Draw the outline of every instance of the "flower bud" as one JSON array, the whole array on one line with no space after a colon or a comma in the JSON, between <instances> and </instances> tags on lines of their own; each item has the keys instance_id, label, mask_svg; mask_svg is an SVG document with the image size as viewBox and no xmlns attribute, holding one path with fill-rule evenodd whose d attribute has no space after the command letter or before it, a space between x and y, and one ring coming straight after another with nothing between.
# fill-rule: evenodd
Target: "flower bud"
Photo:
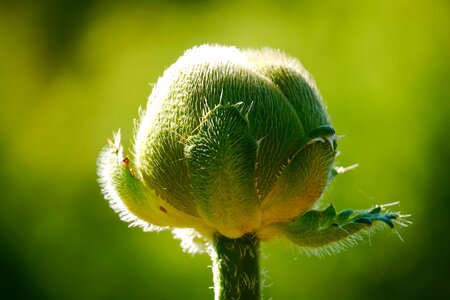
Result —
<instances>
[{"instance_id":1,"label":"flower bud","mask_svg":"<svg viewBox=\"0 0 450 300\"><path fill-rule=\"evenodd\" d=\"M312 78L298 61L276 50L268 49L243 51L230 47L204 45L187 50L177 62L167 69L154 87L140 121L136 128L133 159L123 157L119 134L102 152L99 158L99 179L105 196L124 220L152 229L173 228L192 228L206 238L218 233L230 238L237 238L252 232L264 239L277 235L279 225L293 221L317 201L329 181L336 148L335 133L331 126L319 93Z\"/></svg>"}]
</instances>

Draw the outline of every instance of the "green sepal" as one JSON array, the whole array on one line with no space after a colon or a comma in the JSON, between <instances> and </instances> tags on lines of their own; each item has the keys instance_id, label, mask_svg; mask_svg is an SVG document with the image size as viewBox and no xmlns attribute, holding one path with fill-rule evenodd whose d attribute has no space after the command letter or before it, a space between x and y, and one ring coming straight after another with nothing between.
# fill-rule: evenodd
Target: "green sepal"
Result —
<instances>
[{"instance_id":1,"label":"green sepal","mask_svg":"<svg viewBox=\"0 0 450 300\"><path fill-rule=\"evenodd\" d=\"M272 189L261 205L262 211L262 224L274 224L287 221L295 218L307 210L321 195L328 181L328 175L331 169L334 157L334 153L328 143L316 142L308 145L301 150L287 165L284 169L280 171L280 175Z\"/></svg>"},{"instance_id":2,"label":"green sepal","mask_svg":"<svg viewBox=\"0 0 450 300\"><path fill-rule=\"evenodd\" d=\"M194 197L196 201L198 213L206 223L215 228L224 235L230 238L237 238L257 227L260 223L260 212L258 208L258 200L254 185L253 176L257 150L257 141L249 132L248 122L237 107L233 105L229 106L218 105L207 114L194 135L188 138L185 150L192 182Z\"/></svg>"},{"instance_id":3,"label":"green sepal","mask_svg":"<svg viewBox=\"0 0 450 300\"><path fill-rule=\"evenodd\" d=\"M359 233L363 233L365 230L369 230L378 224L385 224L394 229L394 221L400 217L399 213L389 212L382 213L382 207L378 206L372 209L364 211L356 211L349 209L344 210L337 214L333 206L331 205L322 211L312 210L307 212L291 222L278 226L284 236L295 244L302 247L309 248L318 248L330 246L334 250L339 250L342 246L346 246L355 242L354 238L360 238Z\"/></svg>"},{"instance_id":4,"label":"green sepal","mask_svg":"<svg viewBox=\"0 0 450 300\"><path fill-rule=\"evenodd\" d=\"M130 162L129 158L123 156L123 149L120 143L120 131L115 136L114 143L110 142L109 146L104 147L98 158L98 170L99 182L102 188L103 193L113 209L118 212L122 220L131 223L130 226L138 226L143 227L145 231L157 231L171 227L194 227L198 230L208 234L213 230L204 225L201 220L183 212L177 209L162 199L151 189L146 186L141 179L130 167Z\"/></svg>"}]
</instances>

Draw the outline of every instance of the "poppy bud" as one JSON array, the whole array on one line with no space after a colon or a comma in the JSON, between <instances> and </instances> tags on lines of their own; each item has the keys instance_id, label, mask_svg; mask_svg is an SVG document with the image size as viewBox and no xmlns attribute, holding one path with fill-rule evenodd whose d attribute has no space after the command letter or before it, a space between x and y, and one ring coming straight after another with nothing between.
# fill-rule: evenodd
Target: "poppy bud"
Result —
<instances>
[{"instance_id":1,"label":"poppy bud","mask_svg":"<svg viewBox=\"0 0 450 300\"><path fill-rule=\"evenodd\" d=\"M312 78L299 61L279 51L268 49L242 51L232 47L202 45L189 50L164 72L152 91L145 111L136 127L133 156L129 158L123 156L119 132L112 143L102 151L98 160L100 184L107 199L124 220L148 229L191 228L207 240L217 232L229 238L238 238L250 232L265 240L279 234L281 224L288 224L303 214L319 199L331 176L336 147L335 132L331 125L320 95Z\"/></svg>"}]
</instances>

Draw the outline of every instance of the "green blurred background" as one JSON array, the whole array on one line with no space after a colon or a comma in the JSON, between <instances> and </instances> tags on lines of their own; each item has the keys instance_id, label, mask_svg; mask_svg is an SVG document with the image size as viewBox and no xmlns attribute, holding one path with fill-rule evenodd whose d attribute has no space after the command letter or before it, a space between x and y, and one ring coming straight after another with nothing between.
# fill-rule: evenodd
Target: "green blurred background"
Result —
<instances>
[{"instance_id":1,"label":"green blurred background","mask_svg":"<svg viewBox=\"0 0 450 300\"><path fill-rule=\"evenodd\" d=\"M0 299L213 299L210 259L207 255L190 256L184 253L169 232L145 233L139 228L129 229L107 205L96 182L96 156L114 131L121 127L126 141L132 138L133 119L151 91L151 83L188 48L203 43L216 43L246 47L268 46L281 49L298 58L314 76L339 134L347 135L340 143L342 154L337 160L343 165L360 164L358 169L337 179L323 198L323 204L333 202L337 208L367 208L375 204L401 201L400 210L412 213L413 226L399 231L405 241L401 241L391 230L385 230L359 246L336 256L320 258L306 256L283 240L263 245L263 266L267 274L264 297L278 299L440 299L450 296L449 200L450 170L450 6L449 1L296 1L292 0L232 1L108 1L104 0L56 1L2 1L0 5L0 190Z\"/></svg>"}]
</instances>

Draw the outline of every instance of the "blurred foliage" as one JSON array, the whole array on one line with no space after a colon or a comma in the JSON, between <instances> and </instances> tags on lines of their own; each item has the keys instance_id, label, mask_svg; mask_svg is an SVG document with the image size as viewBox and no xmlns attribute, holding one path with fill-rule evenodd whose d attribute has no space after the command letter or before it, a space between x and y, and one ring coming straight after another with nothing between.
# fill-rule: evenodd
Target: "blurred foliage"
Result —
<instances>
[{"instance_id":1,"label":"blurred foliage","mask_svg":"<svg viewBox=\"0 0 450 300\"><path fill-rule=\"evenodd\" d=\"M232 1L74 1L2 1L0 5L0 154L3 159L0 171L0 273L0 299L212 299L212 281L209 257L185 255L169 233L152 234L129 228L116 216L103 199L96 181L96 156L112 132L121 127L126 139L132 136L132 123L158 76L188 48L200 43L217 43L247 47L268 46L281 49L300 59L314 75L339 134L347 135L340 142L341 155L338 160L343 166L360 162L360 168L337 179L323 198L323 206L332 201L337 208L365 208L377 203L401 200L400 210L413 213L414 226L400 231L405 243L389 230L371 237L371 241L333 257L309 258L280 240L264 244L263 251L267 257L262 262L267 272L265 297L276 299L442 299L450 294L449 228L450 136L449 124L450 102L450 4L447 0L413 1L298 1L292 0Z\"/></svg>"}]
</instances>

